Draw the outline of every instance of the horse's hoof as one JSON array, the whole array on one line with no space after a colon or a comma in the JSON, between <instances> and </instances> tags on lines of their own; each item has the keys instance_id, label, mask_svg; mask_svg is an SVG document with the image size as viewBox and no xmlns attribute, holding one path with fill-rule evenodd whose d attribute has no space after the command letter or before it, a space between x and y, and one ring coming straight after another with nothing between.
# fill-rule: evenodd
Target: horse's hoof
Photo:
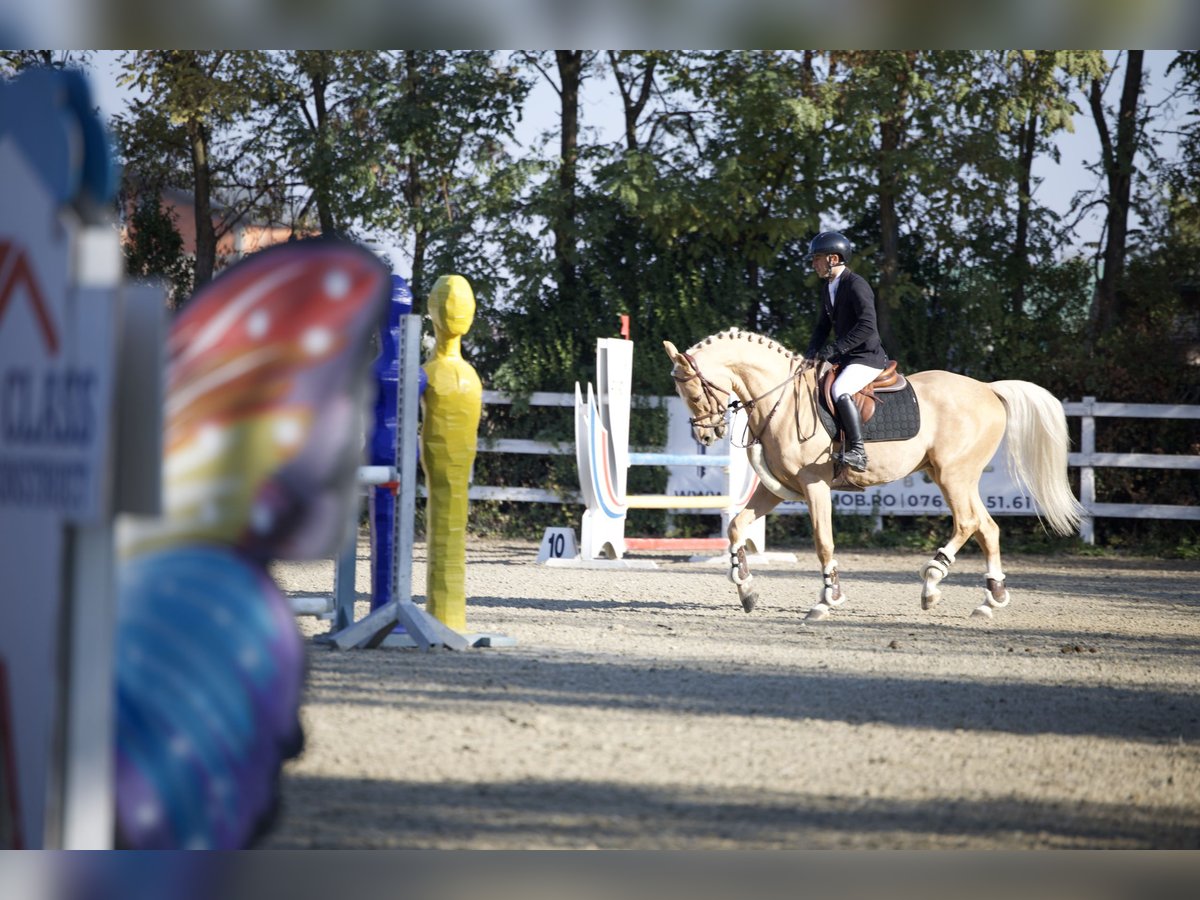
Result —
<instances>
[{"instance_id":1,"label":"horse's hoof","mask_svg":"<svg viewBox=\"0 0 1200 900\"><path fill-rule=\"evenodd\" d=\"M934 608L940 601L942 597L941 592L934 592L927 595L922 595L921 601L923 610L928 610Z\"/></svg>"},{"instance_id":2,"label":"horse's hoof","mask_svg":"<svg viewBox=\"0 0 1200 900\"><path fill-rule=\"evenodd\" d=\"M805 617L805 621L818 621L827 617L830 612L830 607L826 604L822 602L817 604L809 610Z\"/></svg>"},{"instance_id":3,"label":"horse's hoof","mask_svg":"<svg viewBox=\"0 0 1200 900\"><path fill-rule=\"evenodd\" d=\"M740 598L742 603L743 608L746 613L752 612L756 605L758 598L757 592L752 592Z\"/></svg>"},{"instance_id":4,"label":"horse's hoof","mask_svg":"<svg viewBox=\"0 0 1200 900\"><path fill-rule=\"evenodd\" d=\"M971 615L972 618L977 618L989 620L993 620L993 612L991 607L985 603L976 608Z\"/></svg>"}]
</instances>

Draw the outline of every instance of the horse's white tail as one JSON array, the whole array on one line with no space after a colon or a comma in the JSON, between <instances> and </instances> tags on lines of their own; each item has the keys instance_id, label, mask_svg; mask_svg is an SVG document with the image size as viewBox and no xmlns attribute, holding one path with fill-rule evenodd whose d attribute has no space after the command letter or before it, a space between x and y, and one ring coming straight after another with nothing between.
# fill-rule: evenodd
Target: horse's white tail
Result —
<instances>
[{"instance_id":1,"label":"horse's white tail","mask_svg":"<svg viewBox=\"0 0 1200 900\"><path fill-rule=\"evenodd\" d=\"M1026 381L1008 380L993 382L988 385L1005 404L1008 416L1007 434L1009 463L1013 476L1034 498L1052 529L1063 536L1076 533L1084 509L1071 492L1067 477L1067 468L1069 440L1065 415L1058 399L1045 389Z\"/></svg>"}]
</instances>

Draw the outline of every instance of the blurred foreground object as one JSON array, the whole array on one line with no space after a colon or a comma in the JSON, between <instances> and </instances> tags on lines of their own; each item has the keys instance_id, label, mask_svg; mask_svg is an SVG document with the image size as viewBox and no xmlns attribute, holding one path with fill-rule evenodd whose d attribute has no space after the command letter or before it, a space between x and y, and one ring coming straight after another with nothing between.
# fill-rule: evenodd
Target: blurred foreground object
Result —
<instances>
[{"instance_id":1,"label":"blurred foreground object","mask_svg":"<svg viewBox=\"0 0 1200 900\"><path fill-rule=\"evenodd\" d=\"M113 640L115 597L113 518L119 512L154 513L159 509L161 370L164 294L160 287L127 285L110 203L115 182L107 138L95 113L87 81L78 71L30 68L0 87L0 411L0 607L11 626L0 632L0 847L107 849L113 834Z\"/></svg>"},{"instance_id":2,"label":"blurred foreground object","mask_svg":"<svg viewBox=\"0 0 1200 900\"><path fill-rule=\"evenodd\" d=\"M303 678L303 648L290 608L265 567L271 559L327 559L342 547L357 508L356 476L371 382L369 343L390 294L389 273L371 253L352 245L319 240L275 246L234 265L196 295L171 328L166 409L163 518L130 523L122 532L118 642L117 808L118 844L134 848L242 848L267 828L276 810L280 764L302 748L298 711Z\"/></svg>"}]
</instances>

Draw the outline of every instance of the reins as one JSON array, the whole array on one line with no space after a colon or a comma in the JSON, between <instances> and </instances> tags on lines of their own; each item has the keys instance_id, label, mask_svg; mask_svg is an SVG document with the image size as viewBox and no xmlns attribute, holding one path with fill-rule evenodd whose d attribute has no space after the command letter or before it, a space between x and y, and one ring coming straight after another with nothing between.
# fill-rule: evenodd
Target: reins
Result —
<instances>
[{"instance_id":1,"label":"reins","mask_svg":"<svg viewBox=\"0 0 1200 900\"><path fill-rule=\"evenodd\" d=\"M808 360L804 360L794 368L789 364L789 374L786 379L763 393L744 402L736 399L729 404L729 411L735 413L740 409L744 409L747 414L742 448L746 448L761 443L762 435L767 432L770 422L779 408L785 395L783 388L790 383L796 383L808 364ZM750 415L756 404L776 391L780 394L766 416L757 434L752 430Z\"/></svg>"},{"instance_id":2,"label":"reins","mask_svg":"<svg viewBox=\"0 0 1200 900\"><path fill-rule=\"evenodd\" d=\"M766 432L773 417L779 408L785 395L781 390L790 383L794 384L794 393L799 391L799 376L816 365L812 360L802 359L799 365L794 367L795 357L789 367L788 377L763 393L744 402L736 398L727 405L722 398L728 394L704 376L693 356L685 352L681 354L692 368L692 374L685 376L671 375L678 382L683 383L695 379L699 380L709 407L701 416L689 417L689 423L694 427L716 429L725 423L726 414L744 409L747 413L743 448L761 443L761 438ZM779 396L767 414L757 435L750 425L750 414L756 404L778 391ZM801 437L797 402L796 418L797 436L802 443L814 436ZM814 423L816 418L816 411L814 406Z\"/></svg>"}]
</instances>

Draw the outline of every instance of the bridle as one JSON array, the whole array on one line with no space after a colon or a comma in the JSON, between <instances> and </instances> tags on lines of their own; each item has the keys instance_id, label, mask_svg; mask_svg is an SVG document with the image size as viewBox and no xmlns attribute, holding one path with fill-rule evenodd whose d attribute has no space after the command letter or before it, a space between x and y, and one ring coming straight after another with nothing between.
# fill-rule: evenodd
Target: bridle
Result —
<instances>
[{"instance_id":1,"label":"bridle","mask_svg":"<svg viewBox=\"0 0 1200 900\"><path fill-rule=\"evenodd\" d=\"M696 361L692 355L686 352L680 353L692 369L692 374L685 376L671 374L676 383L685 383L698 378L709 410L697 417L689 417L688 421L693 427L704 428L715 430L724 427L729 406L721 398L728 395L728 391L722 390L702 374Z\"/></svg>"},{"instance_id":2,"label":"bridle","mask_svg":"<svg viewBox=\"0 0 1200 900\"><path fill-rule=\"evenodd\" d=\"M780 406L785 395L782 389L787 385L796 381L807 369L815 367L815 361L803 358L797 366L793 358L788 377L763 393L744 402L737 398L727 405L722 398L730 392L721 389L702 374L696 361L690 353L680 353L692 368L692 374L685 376L671 375L678 383L685 383L698 378L709 409L700 416L689 417L688 422L694 427L716 430L724 425L727 414L744 409L747 413L745 448L761 442L761 436L766 432L771 420ZM751 429L749 415L757 403L778 391L779 396L767 414L757 434ZM800 437L801 442L809 438Z\"/></svg>"}]
</instances>

